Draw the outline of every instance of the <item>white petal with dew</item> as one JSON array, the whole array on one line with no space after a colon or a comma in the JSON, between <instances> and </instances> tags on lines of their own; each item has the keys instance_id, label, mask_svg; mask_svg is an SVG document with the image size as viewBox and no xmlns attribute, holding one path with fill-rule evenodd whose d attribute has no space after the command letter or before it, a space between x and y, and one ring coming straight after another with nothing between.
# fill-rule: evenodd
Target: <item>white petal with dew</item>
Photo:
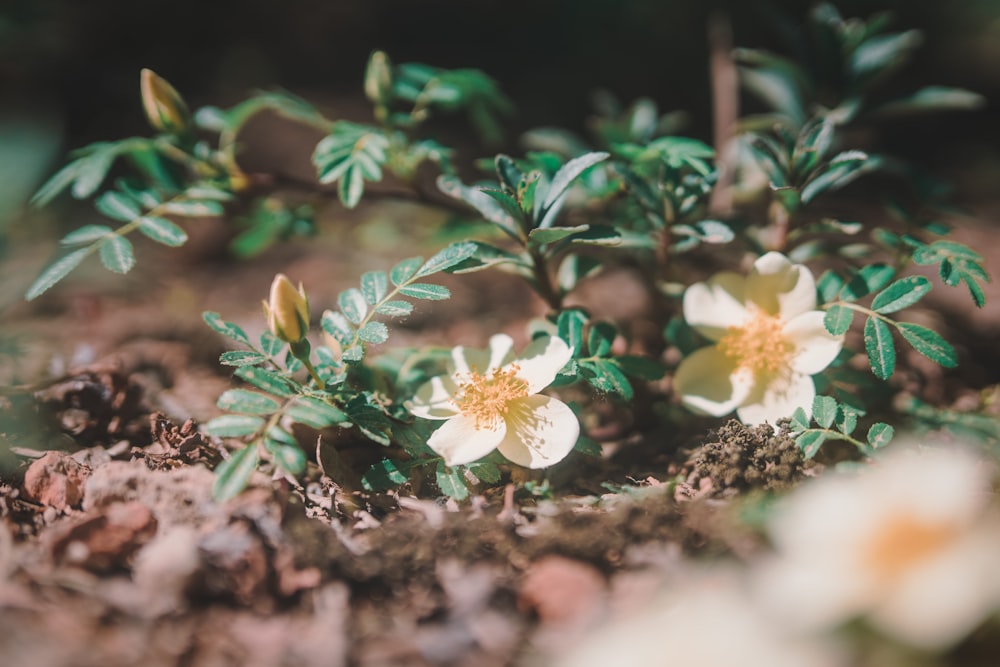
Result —
<instances>
[{"instance_id":1,"label":"white petal with dew","mask_svg":"<svg viewBox=\"0 0 1000 667\"><path fill-rule=\"evenodd\" d=\"M575 447L580 431L579 420L566 404L554 398L542 395L535 395L513 401L506 417L507 429L506 435L497 448L511 462L530 468L545 468L560 461Z\"/></svg>"},{"instance_id":2,"label":"white petal with dew","mask_svg":"<svg viewBox=\"0 0 1000 667\"><path fill-rule=\"evenodd\" d=\"M697 412L714 416L723 416L733 411L744 401L749 390L748 378L743 374L735 372L735 362L713 346L697 350L682 361L674 376L674 388L684 404Z\"/></svg>"},{"instance_id":3,"label":"white petal with dew","mask_svg":"<svg viewBox=\"0 0 1000 667\"><path fill-rule=\"evenodd\" d=\"M717 341L724 335L729 327L742 325L749 317L744 304L746 278L738 274L725 272L716 275L706 282L693 284L685 291L683 299L683 312L686 322L712 341Z\"/></svg>"},{"instance_id":4,"label":"white petal with dew","mask_svg":"<svg viewBox=\"0 0 1000 667\"><path fill-rule=\"evenodd\" d=\"M429 437L427 444L430 448L442 457L448 466L468 464L481 458L492 452L503 439L506 433L506 425L502 419L498 419L491 425L477 427L475 419L460 414L447 421Z\"/></svg>"},{"instance_id":5,"label":"white petal with dew","mask_svg":"<svg viewBox=\"0 0 1000 667\"><path fill-rule=\"evenodd\" d=\"M413 399L406 406L413 415L427 419L448 419L460 413L453 396L458 391L455 383L450 376L437 376L423 384L417 391Z\"/></svg>"},{"instance_id":6,"label":"white petal with dew","mask_svg":"<svg viewBox=\"0 0 1000 667\"><path fill-rule=\"evenodd\" d=\"M816 308L816 290L815 281L811 273L805 266L793 264L782 254L775 252L770 252L756 260L754 267L747 279L746 299L771 315L779 315L786 320Z\"/></svg>"},{"instance_id":7,"label":"white petal with dew","mask_svg":"<svg viewBox=\"0 0 1000 667\"><path fill-rule=\"evenodd\" d=\"M571 358L573 350L561 339L557 337L544 337L532 341L520 357L513 362L518 366L517 377L525 381L528 385L528 394L535 394L549 385L554 381L558 372Z\"/></svg>"},{"instance_id":8,"label":"white petal with dew","mask_svg":"<svg viewBox=\"0 0 1000 667\"><path fill-rule=\"evenodd\" d=\"M774 378L769 382L762 382L756 386L737 411L738 416L744 424L760 424L766 422L773 425L783 418L790 417L797 408L802 407L807 415L811 415L811 406L816 393L814 382L810 376L793 372L786 376Z\"/></svg>"},{"instance_id":9,"label":"white petal with dew","mask_svg":"<svg viewBox=\"0 0 1000 667\"><path fill-rule=\"evenodd\" d=\"M824 313L820 311L810 311L795 317L787 322L783 330L786 339L795 346L795 352L790 363L792 370L808 375L819 373L832 363L843 347L844 335L836 336L828 332L824 324Z\"/></svg>"}]
</instances>

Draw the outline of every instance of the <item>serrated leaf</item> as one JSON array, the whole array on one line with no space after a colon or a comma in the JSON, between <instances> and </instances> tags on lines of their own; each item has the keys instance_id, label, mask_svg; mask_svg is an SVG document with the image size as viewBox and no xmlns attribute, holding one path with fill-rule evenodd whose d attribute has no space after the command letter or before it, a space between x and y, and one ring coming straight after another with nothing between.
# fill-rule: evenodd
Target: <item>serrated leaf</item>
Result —
<instances>
[{"instance_id":1,"label":"serrated leaf","mask_svg":"<svg viewBox=\"0 0 1000 667\"><path fill-rule=\"evenodd\" d=\"M894 435L894 428L886 423L881 422L877 422L870 427L867 436L868 443L872 448L877 449L885 446L891 441Z\"/></svg>"},{"instance_id":2,"label":"serrated leaf","mask_svg":"<svg viewBox=\"0 0 1000 667\"><path fill-rule=\"evenodd\" d=\"M853 309L838 305L832 305L826 312L824 316L824 326L830 334L837 336L845 334L849 329L853 321L855 313Z\"/></svg>"},{"instance_id":3,"label":"serrated leaf","mask_svg":"<svg viewBox=\"0 0 1000 667\"><path fill-rule=\"evenodd\" d=\"M423 257L412 257L403 260L396 264L390 271L390 278L393 284L397 286L401 286L411 279L416 272L423 264Z\"/></svg>"},{"instance_id":4,"label":"serrated leaf","mask_svg":"<svg viewBox=\"0 0 1000 667\"><path fill-rule=\"evenodd\" d=\"M500 481L501 477L501 472L497 465L490 461L484 461L477 463L473 463L467 466L470 471L482 482L489 484L494 484Z\"/></svg>"},{"instance_id":5,"label":"serrated leaf","mask_svg":"<svg viewBox=\"0 0 1000 667\"><path fill-rule=\"evenodd\" d=\"M220 502L233 498L245 488L251 476L256 469L259 462L259 453L256 445L252 444L233 454L230 459L222 462L216 469L216 478L213 487L213 496Z\"/></svg>"},{"instance_id":6,"label":"serrated leaf","mask_svg":"<svg viewBox=\"0 0 1000 667\"><path fill-rule=\"evenodd\" d=\"M362 476L362 484L365 489L371 491L385 491L401 485L407 482L408 478L405 472L395 462L388 459L384 459L379 462L371 466L367 472Z\"/></svg>"},{"instance_id":7,"label":"serrated leaf","mask_svg":"<svg viewBox=\"0 0 1000 667\"><path fill-rule=\"evenodd\" d=\"M346 345L350 344L354 341L355 335L355 329L344 315L339 312L326 310L321 319L321 325L324 331L329 334L340 343Z\"/></svg>"},{"instance_id":8,"label":"serrated leaf","mask_svg":"<svg viewBox=\"0 0 1000 667\"><path fill-rule=\"evenodd\" d=\"M315 428L320 429L348 421L349 417L340 409L324 401L306 396L299 396L286 408L285 414L294 421Z\"/></svg>"},{"instance_id":9,"label":"serrated leaf","mask_svg":"<svg viewBox=\"0 0 1000 667\"><path fill-rule=\"evenodd\" d=\"M521 224L503 205L481 190L465 186L458 178L442 175L437 180L438 188L446 195L464 202L474 208L484 219L497 225L509 235L518 239Z\"/></svg>"},{"instance_id":10,"label":"serrated leaf","mask_svg":"<svg viewBox=\"0 0 1000 667\"><path fill-rule=\"evenodd\" d=\"M610 153L602 152L591 152L571 160L561 167L552 180L542 207L543 212L549 210L563 194L576 178L592 166L610 157Z\"/></svg>"},{"instance_id":11,"label":"serrated leaf","mask_svg":"<svg viewBox=\"0 0 1000 667\"><path fill-rule=\"evenodd\" d=\"M234 374L237 377L257 388L279 397L291 397L297 388L297 383L277 372L264 368L245 366L238 369Z\"/></svg>"},{"instance_id":12,"label":"serrated leaf","mask_svg":"<svg viewBox=\"0 0 1000 667\"><path fill-rule=\"evenodd\" d=\"M580 361L580 367L585 371L584 375L588 383L599 391L618 395L625 400L631 400L634 393L630 382L614 362L610 360L599 359L597 360L586 360Z\"/></svg>"},{"instance_id":13,"label":"serrated leaf","mask_svg":"<svg viewBox=\"0 0 1000 667\"><path fill-rule=\"evenodd\" d=\"M461 242L450 245L427 260L413 275L413 279L422 278L448 269L474 256L478 250L476 244L469 242Z\"/></svg>"},{"instance_id":14,"label":"serrated leaf","mask_svg":"<svg viewBox=\"0 0 1000 667\"><path fill-rule=\"evenodd\" d=\"M240 389L230 389L223 393L217 401L217 406L221 409L232 412L257 415L262 414L271 414L277 412L280 408L280 404L269 396L256 392Z\"/></svg>"},{"instance_id":15,"label":"serrated leaf","mask_svg":"<svg viewBox=\"0 0 1000 667\"><path fill-rule=\"evenodd\" d=\"M264 440L265 447L271 454L276 465L283 470L291 475L296 476L300 474L305 470L306 464L306 457L304 452L299 446L281 443L268 439Z\"/></svg>"},{"instance_id":16,"label":"serrated leaf","mask_svg":"<svg viewBox=\"0 0 1000 667\"><path fill-rule=\"evenodd\" d=\"M876 295L871 305L873 311L885 314L899 311L916 303L931 290L931 283L925 276L910 276L896 281Z\"/></svg>"},{"instance_id":17,"label":"serrated leaf","mask_svg":"<svg viewBox=\"0 0 1000 667\"><path fill-rule=\"evenodd\" d=\"M99 212L108 217L121 222L130 222L141 215L141 209L137 204L123 193L115 191L109 191L102 194L95 202L95 206Z\"/></svg>"},{"instance_id":18,"label":"serrated leaf","mask_svg":"<svg viewBox=\"0 0 1000 667\"><path fill-rule=\"evenodd\" d=\"M220 363L224 365L240 367L257 364L266 361L266 357L259 353L252 351L246 351L238 350L236 351L228 351L221 354L219 359Z\"/></svg>"},{"instance_id":19,"label":"serrated leaf","mask_svg":"<svg viewBox=\"0 0 1000 667\"><path fill-rule=\"evenodd\" d=\"M813 401L812 408L812 417L822 428L830 428L837 416L837 403L834 398L827 396L816 396Z\"/></svg>"},{"instance_id":20,"label":"serrated leaf","mask_svg":"<svg viewBox=\"0 0 1000 667\"><path fill-rule=\"evenodd\" d=\"M381 322L368 322L358 330L358 337L363 341L374 344L386 343L389 335L387 326Z\"/></svg>"},{"instance_id":21,"label":"serrated leaf","mask_svg":"<svg viewBox=\"0 0 1000 667\"><path fill-rule=\"evenodd\" d=\"M71 245L88 244L104 238L113 233L112 228L105 225L98 225L88 224L67 234L60 240L60 244L65 245Z\"/></svg>"},{"instance_id":22,"label":"serrated leaf","mask_svg":"<svg viewBox=\"0 0 1000 667\"><path fill-rule=\"evenodd\" d=\"M132 243L123 237L118 235L110 235L99 245L99 254L102 264L109 270L116 273L123 274L131 270L135 264L135 258Z\"/></svg>"},{"instance_id":23,"label":"serrated leaf","mask_svg":"<svg viewBox=\"0 0 1000 667\"><path fill-rule=\"evenodd\" d=\"M197 200L179 199L172 201L168 201L161 206L161 211L167 214L178 215L184 217L214 217L224 215L224 208L218 201L210 200Z\"/></svg>"},{"instance_id":24,"label":"serrated leaf","mask_svg":"<svg viewBox=\"0 0 1000 667\"><path fill-rule=\"evenodd\" d=\"M401 294L415 298L427 300L445 300L451 297L450 290L443 286L433 284L421 283L413 283L400 288L399 291Z\"/></svg>"},{"instance_id":25,"label":"serrated leaf","mask_svg":"<svg viewBox=\"0 0 1000 667\"><path fill-rule=\"evenodd\" d=\"M202 317L206 324L216 332L251 347L250 341L244 330L234 323L224 321L218 313L210 311L204 311Z\"/></svg>"},{"instance_id":26,"label":"serrated leaf","mask_svg":"<svg viewBox=\"0 0 1000 667\"><path fill-rule=\"evenodd\" d=\"M850 280L846 286L842 289L841 296L846 300L852 301L882 289L887 286L896 273L894 268L884 264L873 264L861 268Z\"/></svg>"},{"instance_id":27,"label":"serrated leaf","mask_svg":"<svg viewBox=\"0 0 1000 667\"><path fill-rule=\"evenodd\" d=\"M858 418L858 412L845 406L841 406L837 414L836 424L838 429L846 435L850 435L856 429Z\"/></svg>"},{"instance_id":28,"label":"serrated leaf","mask_svg":"<svg viewBox=\"0 0 1000 667\"><path fill-rule=\"evenodd\" d=\"M584 355L584 344L583 331L585 326L589 319L585 313L578 309L570 309L560 312L557 321L557 328L558 336L573 349L573 357L578 358Z\"/></svg>"},{"instance_id":29,"label":"serrated leaf","mask_svg":"<svg viewBox=\"0 0 1000 667\"><path fill-rule=\"evenodd\" d=\"M894 372L896 360L896 353L890 328L885 322L875 317L869 317L865 323L864 334L864 340L870 366L874 374L882 380L887 380Z\"/></svg>"},{"instance_id":30,"label":"serrated leaf","mask_svg":"<svg viewBox=\"0 0 1000 667\"><path fill-rule=\"evenodd\" d=\"M261 417L242 415L224 415L214 418L203 425L202 430L212 436L223 438L236 438L248 436L254 434L264 425L264 421Z\"/></svg>"},{"instance_id":31,"label":"serrated leaf","mask_svg":"<svg viewBox=\"0 0 1000 667\"><path fill-rule=\"evenodd\" d=\"M810 423L810 417L801 406L796 408L791 417L791 426L794 431L804 431L809 429Z\"/></svg>"},{"instance_id":32,"label":"serrated leaf","mask_svg":"<svg viewBox=\"0 0 1000 667\"><path fill-rule=\"evenodd\" d=\"M437 465L435 474L438 487L444 494L457 501L463 500L468 497L469 492L462 475L459 471L446 466L443 462L439 461Z\"/></svg>"},{"instance_id":33,"label":"serrated leaf","mask_svg":"<svg viewBox=\"0 0 1000 667\"><path fill-rule=\"evenodd\" d=\"M386 273L382 271L371 271L362 275L360 281L362 293L367 302L371 305L375 305L384 298L387 293L388 287L388 277Z\"/></svg>"},{"instance_id":34,"label":"serrated leaf","mask_svg":"<svg viewBox=\"0 0 1000 667\"><path fill-rule=\"evenodd\" d=\"M617 334L617 329L609 323L605 322L597 322L591 326L588 338L587 348L590 356L601 357L607 356L610 351L615 338Z\"/></svg>"},{"instance_id":35,"label":"serrated leaf","mask_svg":"<svg viewBox=\"0 0 1000 667\"><path fill-rule=\"evenodd\" d=\"M901 322L897 324L899 331L904 338L916 351L942 366L948 368L957 367L958 359L955 350L943 337L931 329L917 324Z\"/></svg>"},{"instance_id":36,"label":"serrated leaf","mask_svg":"<svg viewBox=\"0 0 1000 667\"><path fill-rule=\"evenodd\" d=\"M819 450L822 444L828 439L829 435L827 432L816 430L808 430L795 437L795 441L802 452L805 459L810 459L814 457Z\"/></svg>"},{"instance_id":37,"label":"serrated leaf","mask_svg":"<svg viewBox=\"0 0 1000 667\"><path fill-rule=\"evenodd\" d=\"M338 297L338 303L341 311L348 321L356 325L362 322L368 310L368 306L364 296L361 291L355 288L350 288L340 293Z\"/></svg>"},{"instance_id":38,"label":"serrated leaf","mask_svg":"<svg viewBox=\"0 0 1000 667\"><path fill-rule=\"evenodd\" d=\"M44 270L28 289L25 295L25 299L30 301L36 298L56 284L81 263L90 252L90 248L81 248L70 253L59 259Z\"/></svg>"},{"instance_id":39,"label":"serrated leaf","mask_svg":"<svg viewBox=\"0 0 1000 667\"><path fill-rule=\"evenodd\" d=\"M286 343L278 338L268 331L264 331L260 337L260 344L264 353L272 357L278 355L282 350Z\"/></svg>"},{"instance_id":40,"label":"serrated leaf","mask_svg":"<svg viewBox=\"0 0 1000 667\"><path fill-rule=\"evenodd\" d=\"M387 316L394 317L402 317L411 314L413 307L409 302L396 300L392 300L379 305L375 310L376 313Z\"/></svg>"},{"instance_id":41,"label":"serrated leaf","mask_svg":"<svg viewBox=\"0 0 1000 667\"><path fill-rule=\"evenodd\" d=\"M543 229L535 229L530 232L528 236L530 241L537 245L542 245L559 241L589 229L589 225L585 224L572 227L551 227Z\"/></svg>"},{"instance_id":42,"label":"serrated leaf","mask_svg":"<svg viewBox=\"0 0 1000 667\"><path fill-rule=\"evenodd\" d=\"M188 240L188 235L182 228L171 221L160 217L141 217L138 221L138 227L140 232L153 240L165 245L172 247L178 247L184 244Z\"/></svg>"}]
</instances>

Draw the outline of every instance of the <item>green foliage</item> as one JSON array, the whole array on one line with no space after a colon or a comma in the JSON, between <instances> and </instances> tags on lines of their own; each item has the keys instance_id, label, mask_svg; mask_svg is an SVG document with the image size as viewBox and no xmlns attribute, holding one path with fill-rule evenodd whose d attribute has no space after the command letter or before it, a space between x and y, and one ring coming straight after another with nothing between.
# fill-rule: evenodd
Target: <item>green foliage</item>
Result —
<instances>
[{"instance_id":1,"label":"green foliage","mask_svg":"<svg viewBox=\"0 0 1000 667\"><path fill-rule=\"evenodd\" d=\"M810 417L802 408L798 408L791 417L790 426L793 437L807 459L813 458L825 442L836 440L846 441L854 445L865 455L870 455L890 442L895 429L884 422L876 422L870 426L865 441L856 439L853 435L858 425L858 420L864 413L849 405L838 403L834 398L827 396L816 396L813 402Z\"/></svg>"}]
</instances>

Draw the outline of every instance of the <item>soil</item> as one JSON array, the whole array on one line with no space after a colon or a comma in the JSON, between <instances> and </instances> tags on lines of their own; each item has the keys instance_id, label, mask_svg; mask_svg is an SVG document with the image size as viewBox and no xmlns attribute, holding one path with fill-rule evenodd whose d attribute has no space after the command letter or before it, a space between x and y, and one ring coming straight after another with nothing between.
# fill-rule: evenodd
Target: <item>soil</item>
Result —
<instances>
[{"instance_id":1,"label":"soil","mask_svg":"<svg viewBox=\"0 0 1000 667\"><path fill-rule=\"evenodd\" d=\"M662 424L632 424L621 408L608 401L589 428L602 445L603 457L572 456L548 474L555 498L519 476L496 488L481 488L464 504L446 500L429 485L386 493L364 493L348 476L332 478L313 462L298 482L257 473L247 491L227 503L213 501L211 468L223 457L224 444L201 436L196 425L219 413L214 400L234 382L216 360L226 345L201 323L200 312L214 309L255 335L265 325L256 307L277 270L305 283L317 314L365 270L389 267L403 247L427 255L442 243L440 215L389 200L348 215L334 205L318 238L286 244L251 262L239 264L219 254L220 223L205 220L203 237L178 254L140 245L140 267L126 278L87 269L36 303L11 306L3 330L18 352L3 359L0 507L0 653L5 664L78 667L127 665L270 666L548 664L605 621L639 608L678 570L682 557L749 559L764 546L763 539L737 512L820 471L823 464L804 461L785 430L700 420L683 433ZM517 282L482 273L444 279L455 295L443 305L424 305L392 332L391 345L484 344L489 335L503 329L523 344L525 323L545 308ZM940 406L960 403L995 381L996 352L963 374L941 372L911 359L904 375L904 388ZM652 303L624 269L587 284L582 297L596 317L622 320L640 331ZM995 288L987 311L949 313L950 328L961 333L963 362L1000 328ZM26 245L0 265L12 295L22 291L45 259ZM320 434L319 446L335 446L337 434Z\"/></svg>"}]
</instances>

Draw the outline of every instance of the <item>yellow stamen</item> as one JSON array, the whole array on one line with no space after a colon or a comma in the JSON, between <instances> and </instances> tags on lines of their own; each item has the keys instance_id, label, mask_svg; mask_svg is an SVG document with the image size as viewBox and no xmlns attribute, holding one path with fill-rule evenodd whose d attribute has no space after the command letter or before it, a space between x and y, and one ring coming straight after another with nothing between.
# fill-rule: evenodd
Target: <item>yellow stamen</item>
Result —
<instances>
[{"instance_id":1,"label":"yellow stamen","mask_svg":"<svg viewBox=\"0 0 1000 667\"><path fill-rule=\"evenodd\" d=\"M528 383L515 375L519 369L515 364L504 370L497 370L487 375L472 371L469 375L467 381L459 385L459 391L455 399L458 407L463 414L474 419L476 428L493 427L497 421L507 416L512 401L528 396Z\"/></svg>"},{"instance_id":2,"label":"yellow stamen","mask_svg":"<svg viewBox=\"0 0 1000 667\"><path fill-rule=\"evenodd\" d=\"M878 529L878 533L868 545L864 553L865 563L881 576L889 577L904 571L913 565L938 551L953 539L957 531L955 526L941 523L929 523L904 514L893 517Z\"/></svg>"},{"instance_id":3,"label":"yellow stamen","mask_svg":"<svg viewBox=\"0 0 1000 667\"><path fill-rule=\"evenodd\" d=\"M772 316L760 311L748 323L740 327L729 327L726 333L718 343L718 348L724 354L737 362L739 368L748 370L755 375L771 375L786 367L794 348L793 344L785 338L783 332L784 324L780 317Z\"/></svg>"}]
</instances>

